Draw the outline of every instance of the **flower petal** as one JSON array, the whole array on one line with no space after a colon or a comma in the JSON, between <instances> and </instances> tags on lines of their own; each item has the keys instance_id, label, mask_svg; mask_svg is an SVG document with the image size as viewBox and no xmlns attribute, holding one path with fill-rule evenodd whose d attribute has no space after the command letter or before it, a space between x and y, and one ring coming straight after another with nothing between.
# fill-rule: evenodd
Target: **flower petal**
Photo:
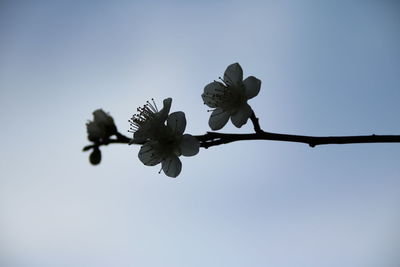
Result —
<instances>
[{"instance_id":1,"label":"flower petal","mask_svg":"<svg viewBox=\"0 0 400 267\"><path fill-rule=\"evenodd\" d=\"M216 108L217 106L218 99L218 95L225 91L225 86L220 82L215 81L205 86L204 91L203 95L202 93L202 98L205 104L210 107L212 108Z\"/></svg>"},{"instance_id":2,"label":"flower petal","mask_svg":"<svg viewBox=\"0 0 400 267\"><path fill-rule=\"evenodd\" d=\"M167 98L163 100L163 108L159 111L157 115L160 120L160 121L165 122L166 118L167 119L171 106L172 102L172 98Z\"/></svg>"},{"instance_id":3,"label":"flower petal","mask_svg":"<svg viewBox=\"0 0 400 267\"><path fill-rule=\"evenodd\" d=\"M175 155L171 155L162 161L162 168L165 174L170 177L174 178L178 176L180 173L182 168L182 164L179 158Z\"/></svg>"},{"instance_id":4,"label":"flower petal","mask_svg":"<svg viewBox=\"0 0 400 267\"><path fill-rule=\"evenodd\" d=\"M261 80L260 80L253 76L248 76L243 82L243 83L245 87L245 94L248 100L258 95L261 85Z\"/></svg>"},{"instance_id":5,"label":"flower petal","mask_svg":"<svg viewBox=\"0 0 400 267\"><path fill-rule=\"evenodd\" d=\"M234 125L239 128L245 124L250 116L251 116L252 110L250 106L246 103L242 104L236 113L235 113L231 116L231 120Z\"/></svg>"},{"instance_id":6,"label":"flower petal","mask_svg":"<svg viewBox=\"0 0 400 267\"><path fill-rule=\"evenodd\" d=\"M227 111L225 111L220 108L216 108L212 113L209 120L209 125L212 130L218 130L225 126L229 119L230 115L231 114Z\"/></svg>"},{"instance_id":7,"label":"flower petal","mask_svg":"<svg viewBox=\"0 0 400 267\"><path fill-rule=\"evenodd\" d=\"M138 156L140 160L144 165L149 166L154 166L158 164L162 161L162 156L159 152L156 147L157 146L157 142L146 142L141 148L138 154Z\"/></svg>"},{"instance_id":8,"label":"flower petal","mask_svg":"<svg viewBox=\"0 0 400 267\"><path fill-rule=\"evenodd\" d=\"M229 85L239 85L243 80L243 71L239 63L235 63L228 66L224 74L224 81Z\"/></svg>"},{"instance_id":9,"label":"flower petal","mask_svg":"<svg viewBox=\"0 0 400 267\"><path fill-rule=\"evenodd\" d=\"M198 154L200 145L199 141L196 138L189 134L184 134L186 135L183 135L180 145L180 149L183 156L193 156L197 154Z\"/></svg>"},{"instance_id":10,"label":"flower petal","mask_svg":"<svg viewBox=\"0 0 400 267\"><path fill-rule=\"evenodd\" d=\"M225 88L223 87L225 87L223 83L216 81L214 81L205 86L204 91L204 93L215 94L221 93L219 92Z\"/></svg>"},{"instance_id":11,"label":"flower petal","mask_svg":"<svg viewBox=\"0 0 400 267\"><path fill-rule=\"evenodd\" d=\"M167 126L171 129L172 129L174 133L178 135L182 135L184 133L186 126L186 120L184 112L178 111L180 112L175 112L170 114L168 117L167 122Z\"/></svg>"}]
</instances>

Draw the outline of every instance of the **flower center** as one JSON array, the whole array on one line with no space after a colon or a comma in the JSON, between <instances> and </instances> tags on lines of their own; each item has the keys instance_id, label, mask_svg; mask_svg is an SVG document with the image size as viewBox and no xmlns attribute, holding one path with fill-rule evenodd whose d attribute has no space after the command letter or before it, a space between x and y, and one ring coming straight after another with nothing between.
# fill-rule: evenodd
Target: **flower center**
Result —
<instances>
[{"instance_id":1,"label":"flower center","mask_svg":"<svg viewBox=\"0 0 400 267\"><path fill-rule=\"evenodd\" d=\"M245 99L244 96L244 87L242 84L238 85L233 84L231 81L226 81L220 78L220 80L224 83L223 87L217 88L213 94L208 94L208 95L213 101L216 106L226 111L232 111L238 108Z\"/></svg>"}]
</instances>

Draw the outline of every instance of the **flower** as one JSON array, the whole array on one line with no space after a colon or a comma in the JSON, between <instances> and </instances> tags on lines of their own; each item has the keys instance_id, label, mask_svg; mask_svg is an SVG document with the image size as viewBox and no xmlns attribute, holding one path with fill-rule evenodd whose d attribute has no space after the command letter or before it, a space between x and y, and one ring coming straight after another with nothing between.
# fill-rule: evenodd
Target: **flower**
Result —
<instances>
[{"instance_id":1,"label":"flower","mask_svg":"<svg viewBox=\"0 0 400 267\"><path fill-rule=\"evenodd\" d=\"M239 63L235 63L228 66L224 74L224 79L219 78L223 82L215 81L205 86L202 98L205 104L213 109L209 121L209 125L212 130L218 130L225 126L230 117L232 123L239 128L245 124L253 111L246 101L258 95L261 85L261 81L253 76L250 76L243 80L243 71Z\"/></svg>"},{"instance_id":2,"label":"flower","mask_svg":"<svg viewBox=\"0 0 400 267\"><path fill-rule=\"evenodd\" d=\"M94 119L93 121L89 121L86 125L87 127L88 139L93 142L98 142L101 140L107 139L111 136L117 133L117 129L115 124L113 118L101 109L98 109L93 112Z\"/></svg>"},{"instance_id":3,"label":"flower","mask_svg":"<svg viewBox=\"0 0 400 267\"><path fill-rule=\"evenodd\" d=\"M167 176L175 178L181 173L182 164L178 156L193 156L197 154L200 146L198 140L190 134L183 134L186 127L186 120L184 112L175 112L168 115L172 99L169 98L164 101L164 107L162 111L162 114L154 109L152 115L145 111L147 122L143 122L143 124L139 125L135 135L139 130L143 131L139 138L146 137L146 141L142 146L138 154L140 161L147 166L154 166L161 163L162 169ZM140 118L142 111L140 110L140 114L137 116L132 117L134 118ZM167 114L166 123L164 118ZM133 139L137 140L136 135Z\"/></svg>"},{"instance_id":4,"label":"flower","mask_svg":"<svg viewBox=\"0 0 400 267\"><path fill-rule=\"evenodd\" d=\"M156 104L153 99L151 104L148 100L144 106L137 109L138 113L132 116L132 117L129 121L131 126L129 132L133 133L133 138L130 144L137 143L141 143L149 139L157 139L161 133L158 133L164 124L168 116L172 101L171 97L163 100L163 108L159 111Z\"/></svg>"}]
</instances>

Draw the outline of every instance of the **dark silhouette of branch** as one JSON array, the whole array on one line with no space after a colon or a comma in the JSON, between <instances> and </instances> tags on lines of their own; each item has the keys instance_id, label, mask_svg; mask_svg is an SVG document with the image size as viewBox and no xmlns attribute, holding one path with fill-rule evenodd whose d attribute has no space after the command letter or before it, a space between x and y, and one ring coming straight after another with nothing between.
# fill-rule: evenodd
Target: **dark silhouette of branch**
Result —
<instances>
[{"instance_id":1,"label":"dark silhouette of branch","mask_svg":"<svg viewBox=\"0 0 400 267\"><path fill-rule=\"evenodd\" d=\"M285 134L266 132L261 129L258 119L253 111L249 119L252 121L255 133L249 134L230 134L210 132L202 136L195 136L200 142L200 146L206 148L222 144L225 144L237 141L252 140L259 140L280 141L302 143L308 144L310 147L314 147L318 145L337 144L375 143L389 143L400 142L400 135L378 135L350 136L308 136Z\"/></svg>"},{"instance_id":2,"label":"dark silhouette of branch","mask_svg":"<svg viewBox=\"0 0 400 267\"><path fill-rule=\"evenodd\" d=\"M98 147L103 145L114 144L128 144L131 140L131 138L127 137L122 134L118 132L115 134L116 138L117 139L109 139L102 141L96 142L91 145L85 146L83 149L83 151L87 151L96 147Z\"/></svg>"},{"instance_id":3,"label":"dark silhouette of branch","mask_svg":"<svg viewBox=\"0 0 400 267\"><path fill-rule=\"evenodd\" d=\"M373 135L350 136L309 136L285 134L266 132L260 130L259 132L247 134L234 134L226 133L208 132L203 135L193 136L198 139L200 143L200 147L207 148L223 144L226 144L239 141L254 140L282 141L287 142L301 143L308 144L311 148L319 145L338 144L376 143L400 143L400 135L379 135L371 134ZM98 146L118 143L123 144L127 144L132 140L118 132L117 138L108 140L84 147L82 151L86 151ZM137 144L144 144L142 143L134 143Z\"/></svg>"},{"instance_id":4,"label":"dark silhouette of branch","mask_svg":"<svg viewBox=\"0 0 400 267\"><path fill-rule=\"evenodd\" d=\"M259 140L278 141L300 143L308 144L311 148L319 145L338 144L349 144L372 143L400 143L400 135L377 135L373 134L371 135L349 136L310 136L286 134L267 132L263 131L260 126L259 120L253 111L249 119L252 121L255 133L245 134L234 134L228 133L208 132L203 135L193 136L198 139L201 147L208 149L207 148L215 146L239 141L254 140ZM97 148L103 145L116 144L128 144L132 139L118 132L117 132L114 139L109 139L97 142L93 144L84 147L82 151L87 151L91 149ZM144 143L132 143L139 145Z\"/></svg>"},{"instance_id":5,"label":"dark silhouette of branch","mask_svg":"<svg viewBox=\"0 0 400 267\"><path fill-rule=\"evenodd\" d=\"M285 134L274 133L261 131L261 132L249 134L232 134L211 132L207 132L207 134L200 136L195 136L200 142L200 146L206 148L214 146L238 141L251 140L259 140L280 141L302 143L308 144L310 147L314 147L318 145L337 144L345 144L368 143L389 143L400 142L400 135L374 135L376 134L361 136L325 136L321 137L317 136L308 136Z\"/></svg>"},{"instance_id":6,"label":"dark silhouette of branch","mask_svg":"<svg viewBox=\"0 0 400 267\"><path fill-rule=\"evenodd\" d=\"M250 118L252 122L254 127L254 131L257 133L263 132L263 131L260 126L259 121L259 120L255 115L254 111L253 111L250 117Z\"/></svg>"}]
</instances>

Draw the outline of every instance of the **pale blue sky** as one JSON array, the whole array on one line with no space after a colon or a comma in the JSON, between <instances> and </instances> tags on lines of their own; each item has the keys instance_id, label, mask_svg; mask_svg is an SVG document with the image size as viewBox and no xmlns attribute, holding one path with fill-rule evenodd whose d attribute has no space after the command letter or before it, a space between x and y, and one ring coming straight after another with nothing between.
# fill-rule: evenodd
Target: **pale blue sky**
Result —
<instances>
[{"instance_id":1,"label":"pale blue sky","mask_svg":"<svg viewBox=\"0 0 400 267\"><path fill-rule=\"evenodd\" d=\"M173 97L172 110L186 112L188 134L202 134L209 130L207 123L209 114L200 97L204 86L221 75L229 64L239 61L246 76L254 75L263 81L260 94L250 102L264 130L283 133L322 135L400 134L400 5L394 1L39 1L1 1L0 6L0 119L2 124L0 159L0 267L105 267L118 266L163 267L195 266L354 267L396 267L400 265L400 203L400 144L335 145L310 148L305 145L265 141L241 142L208 149L191 158L183 158L183 171L176 180L157 173L159 169L144 166L137 158L138 147L116 145L103 148L103 163L96 167L89 165L88 154L80 151L87 143L85 125L94 109L102 108L112 114L120 131L126 133L129 127L128 120L138 107L153 96L159 104L166 97ZM251 124L237 130L229 124L222 132L252 132Z\"/></svg>"}]
</instances>

